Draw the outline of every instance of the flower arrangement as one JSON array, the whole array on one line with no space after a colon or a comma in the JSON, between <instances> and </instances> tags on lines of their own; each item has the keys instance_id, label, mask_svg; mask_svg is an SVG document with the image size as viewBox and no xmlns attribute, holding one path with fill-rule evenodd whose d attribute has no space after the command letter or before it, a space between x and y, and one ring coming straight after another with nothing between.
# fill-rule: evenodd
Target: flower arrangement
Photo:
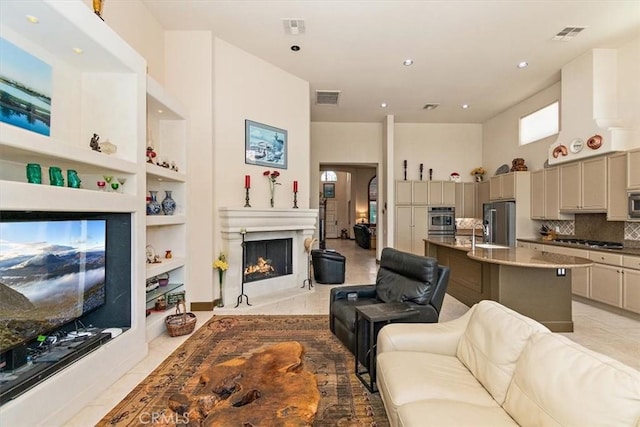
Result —
<instances>
[{"instance_id":1,"label":"flower arrangement","mask_svg":"<svg viewBox=\"0 0 640 427\"><path fill-rule=\"evenodd\" d=\"M471 172L471 176L472 174L475 178L476 182L480 182L483 180L483 176L486 172L486 170L482 167L475 167Z\"/></svg>"},{"instance_id":2,"label":"flower arrangement","mask_svg":"<svg viewBox=\"0 0 640 427\"><path fill-rule=\"evenodd\" d=\"M218 302L218 307L224 307L223 299L222 295L223 279L224 270L225 272L229 267L229 266L226 260L226 256L221 252L218 257L213 263L213 268L218 270L219 274L220 298Z\"/></svg>"},{"instance_id":3,"label":"flower arrangement","mask_svg":"<svg viewBox=\"0 0 640 427\"><path fill-rule=\"evenodd\" d=\"M270 203L271 207L274 207L274 195L275 185L281 185L281 184L277 182L277 178L280 176L280 172L276 170L272 171L272 172L268 170L263 173L263 176L267 177L269 179L270 189L271 198L270 199Z\"/></svg>"}]
</instances>

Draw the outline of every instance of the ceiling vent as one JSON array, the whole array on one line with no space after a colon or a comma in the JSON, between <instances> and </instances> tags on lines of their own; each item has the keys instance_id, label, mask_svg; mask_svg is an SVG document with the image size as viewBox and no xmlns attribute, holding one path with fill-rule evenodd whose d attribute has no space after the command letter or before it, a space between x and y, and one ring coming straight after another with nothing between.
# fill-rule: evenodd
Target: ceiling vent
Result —
<instances>
[{"instance_id":1,"label":"ceiling vent","mask_svg":"<svg viewBox=\"0 0 640 427\"><path fill-rule=\"evenodd\" d=\"M304 20L300 19L283 19L284 30L286 35L300 35L305 33L305 25Z\"/></svg>"},{"instance_id":2,"label":"ceiling vent","mask_svg":"<svg viewBox=\"0 0 640 427\"><path fill-rule=\"evenodd\" d=\"M566 27L555 35L551 40L558 41L569 41L575 37L587 27Z\"/></svg>"},{"instance_id":3,"label":"ceiling vent","mask_svg":"<svg viewBox=\"0 0 640 427\"><path fill-rule=\"evenodd\" d=\"M423 109L428 110L432 110L436 109L439 105L438 103L429 103L424 105Z\"/></svg>"},{"instance_id":4,"label":"ceiling vent","mask_svg":"<svg viewBox=\"0 0 640 427\"><path fill-rule=\"evenodd\" d=\"M316 105L338 105L338 101L339 97L341 91L337 90L316 90Z\"/></svg>"}]
</instances>

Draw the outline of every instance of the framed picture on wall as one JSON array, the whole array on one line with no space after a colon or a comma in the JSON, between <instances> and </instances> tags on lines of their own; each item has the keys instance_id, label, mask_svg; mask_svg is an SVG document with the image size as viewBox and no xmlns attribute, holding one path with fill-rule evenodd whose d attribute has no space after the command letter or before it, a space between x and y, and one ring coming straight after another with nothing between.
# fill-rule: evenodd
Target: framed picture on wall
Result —
<instances>
[{"instance_id":1,"label":"framed picture on wall","mask_svg":"<svg viewBox=\"0 0 640 427\"><path fill-rule=\"evenodd\" d=\"M286 130L263 124L249 120L245 120L245 163L275 168L287 169L287 140L288 134Z\"/></svg>"},{"instance_id":2,"label":"framed picture on wall","mask_svg":"<svg viewBox=\"0 0 640 427\"><path fill-rule=\"evenodd\" d=\"M324 183L323 186L323 197L326 198L335 198L335 184L333 183Z\"/></svg>"}]
</instances>

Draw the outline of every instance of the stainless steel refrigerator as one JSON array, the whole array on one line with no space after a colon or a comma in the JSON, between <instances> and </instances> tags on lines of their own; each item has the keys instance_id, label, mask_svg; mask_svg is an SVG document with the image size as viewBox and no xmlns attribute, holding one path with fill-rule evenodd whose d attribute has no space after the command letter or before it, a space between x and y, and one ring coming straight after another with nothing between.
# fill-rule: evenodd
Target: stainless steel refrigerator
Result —
<instances>
[{"instance_id":1,"label":"stainless steel refrigerator","mask_svg":"<svg viewBox=\"0 0 640 427\"><path fill-rule=\"evenodd\" d=\"M483 206L483 223L485 227L485 242L490 243L511 246L515 247L516 243L515 227L516 215L516 206L514 201L497 202L485 203Z\"/></svg>"}]
</instances>

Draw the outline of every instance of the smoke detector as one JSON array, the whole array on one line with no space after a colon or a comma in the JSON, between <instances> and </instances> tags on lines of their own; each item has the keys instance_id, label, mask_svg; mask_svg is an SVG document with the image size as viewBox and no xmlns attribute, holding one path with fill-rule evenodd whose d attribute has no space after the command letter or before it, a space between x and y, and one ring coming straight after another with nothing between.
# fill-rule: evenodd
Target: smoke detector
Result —
<instances>
[{"instance_id":1,"label":"smoke detector","mask_svg":"<svg viewBox=\"0 0 640 427\"><path fill-rule=\"evenodd\" d=\"M570 27L566 27L555 35L552 39L554 41L568 41L572 39L585 29L587 27L581 27L574 26Z\"/></svg>"},{"instance_id":2,"label":"smoke detector","mask_svg":"<svg viewBox=\"0 0 640 427\"><path fill-rule=\"evenodd\" d=\"M304 20L300 19L282 19L283 24L284 28L285 34L290 35L300 35L305 33L305 24Z\"/></svg>"},{"instance_id":3,"label":"smoke detector","mask_svg":"<svg viewBox=\"0 0 640 427\"><path fill-rule=\"evenodd\" d=\"M428 110L432 110L436 109L439 105L438 103L428 103L424 105L423 109Z\"/></svg>"},{"instance_id":4,"label":"smoke detector","mask_svg":"<svg viewBox=\"0 0 640 427\"><path fill-rule=\"evenodd\" d=\"M316 90L316 105L338 105L339 96L342 91L336 90Z\"/></svg>"}]
</instances>

